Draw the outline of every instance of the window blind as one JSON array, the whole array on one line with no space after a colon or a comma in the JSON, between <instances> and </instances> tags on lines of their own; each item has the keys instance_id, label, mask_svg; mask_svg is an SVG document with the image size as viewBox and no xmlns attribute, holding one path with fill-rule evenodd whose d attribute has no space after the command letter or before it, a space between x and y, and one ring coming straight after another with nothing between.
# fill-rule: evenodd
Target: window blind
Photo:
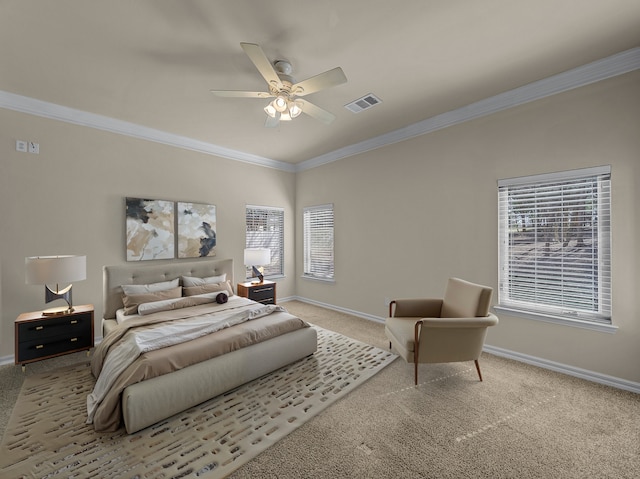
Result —
<instances>
[{"instance_id":1,"label":"window blind","mask_svg":"<svg viewBox=\"0 0 640 479\"><path fill-rule=\"evenodd\" d=\"M271 260L270 264L264 266L264 273L265 277L272 276L284 275L284 209L273 207L246 205L246 248L269 248L271 255ZM252 278L252 270L250 266L246 268L246 278Z\"/></svg>"},{"instance_id":2,"label":"window blind","mask_svg":"<svg viewBox=\"0 0 640 479\"><path fill-rule=\"evenodd\" d=\"M334 279L334 212L332 204L309 207L305 207L303 211L303 233L304 239L303 243L304 269L303 275L309 277L321 279Z\"/></svg>"},{"instance_id":3,"label":"window blind","mask_svg":"<svg viewBox=\"0 0 640 479\"><path fill-rule=\"evenodd\" d=\"M599 167L560 173L502 180L498 183L499 213L499 304L506 307L565 318L611 322L611 308L610 167Z\"/></svg>"}]
</instances>

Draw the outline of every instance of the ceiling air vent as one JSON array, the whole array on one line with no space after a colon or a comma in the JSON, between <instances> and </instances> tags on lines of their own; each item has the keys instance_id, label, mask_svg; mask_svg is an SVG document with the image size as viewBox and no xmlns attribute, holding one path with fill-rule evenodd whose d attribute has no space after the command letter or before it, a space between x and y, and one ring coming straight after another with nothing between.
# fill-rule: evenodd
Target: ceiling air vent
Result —
<instances>
[{"instance_id":1,"label":"ceiling air vent","mask_svg":"<svg viewBox=\"0 0 640 479\"><path fill-rule=\"evenodd\" d=\"M364 110L372 107L382 102L379 98L374 95L370 93L371 94L366 95L363 97L345 105L345 108L349 110L354 113L358 113Z\"/></svg>"}]
</instances>

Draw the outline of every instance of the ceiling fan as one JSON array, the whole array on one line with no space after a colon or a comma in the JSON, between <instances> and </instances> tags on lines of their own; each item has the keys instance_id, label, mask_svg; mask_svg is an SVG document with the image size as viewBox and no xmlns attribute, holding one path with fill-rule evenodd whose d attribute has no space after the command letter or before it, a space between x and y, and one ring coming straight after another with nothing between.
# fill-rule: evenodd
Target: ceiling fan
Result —
<instances>
[{"instance_id":1,"label":"ceiling fan","mask_svg":"<svg viewBox=\"0 0 640 479\"><path fill-rule=\"evenodd\" d=\"M210 90L213 94L222 97L257 98L263 99L274 98L264 109L267 114L265 126L274 127L278 125L280 120L288 121L304 113L327 124L331 123L336 118L333 114L301 98L312 93L344 83L348 81L342 69L338 67L297 83L291 76L292 70L291 64L285 60L279 60L271 63L259 45L250 43L241 43L240 45L268 84L268 92L257 91Z\"/></svg>"}]
</instances>

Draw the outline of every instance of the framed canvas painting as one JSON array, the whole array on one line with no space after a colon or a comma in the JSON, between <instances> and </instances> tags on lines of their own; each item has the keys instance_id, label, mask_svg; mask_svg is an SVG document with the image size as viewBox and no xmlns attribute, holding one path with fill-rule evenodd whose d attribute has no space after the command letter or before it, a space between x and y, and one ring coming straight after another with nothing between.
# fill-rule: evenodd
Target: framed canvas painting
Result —
<instances>
[{"instance_id":1,"label":"framed canvas painting","mask_svg":"<svg viewBox=\"0 0 640 479\"><path fill-rule=\"evenodd\" d=\"M175 258L175 204L171 201L126 197L126 247L127 261L137 261Z\"/></svg>"},{"instance_id":2,"label":"framed canvas painting","mask_svg":"<svg viewBox=\"0 0 640 479\"><path fill-rule=\"evenodd\" d=\"M215 256L216 236L216 209L215 205L182 202L178 202L177 214L178 230L178 258L185 258Z\"/></svg>"}]
</instances>

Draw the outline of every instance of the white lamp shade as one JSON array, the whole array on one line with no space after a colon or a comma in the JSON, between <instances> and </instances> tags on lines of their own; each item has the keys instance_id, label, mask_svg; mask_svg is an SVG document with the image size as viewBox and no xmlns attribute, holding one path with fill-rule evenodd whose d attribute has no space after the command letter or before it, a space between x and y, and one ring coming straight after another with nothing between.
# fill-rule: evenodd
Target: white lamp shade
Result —
<instances>
[{"instance_id":1,"label":"white lamp shade","mask_svg":"<svg viewBox=\"0 0 640 479\"><path fill-rule=\"evenodd\" d=\"M244 264L248 266L263 266L271 263L270 250L265 248L248 248L244 250Z\"/></svg>"},{"instance_id":2,"label":"white lamp shade","mask_svg":"<svg viewBox=\"0 0 640 479\"><path fill-rule=\"evenodd\" d=\"M67 284L86 279L86 256L64 255L60 256L49 256L29 257L25 258L26 284Z\"/></svg>"}]
</instances>

